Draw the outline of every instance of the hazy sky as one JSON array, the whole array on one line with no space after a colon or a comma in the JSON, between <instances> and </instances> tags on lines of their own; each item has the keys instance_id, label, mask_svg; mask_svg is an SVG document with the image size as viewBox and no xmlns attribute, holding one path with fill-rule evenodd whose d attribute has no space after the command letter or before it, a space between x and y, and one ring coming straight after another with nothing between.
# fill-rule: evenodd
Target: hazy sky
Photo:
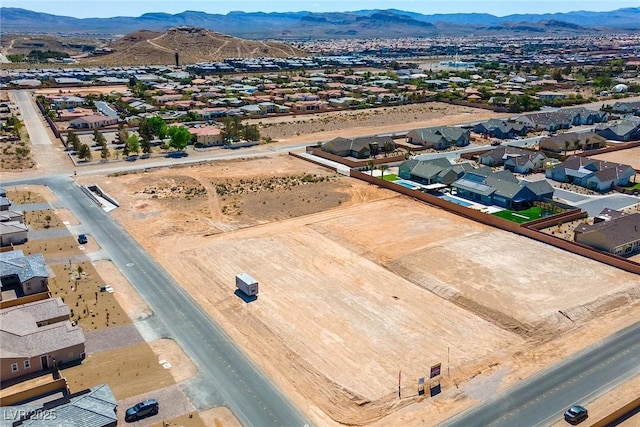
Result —
<instances>
[{"instance_id":1,"label":"hazy sky","mask_svg":"<svg viewBox=\"0 0 640 427\"><path fill-rule=\"evenodd\" d=\"M488 13L498 16L503 16L518 13L548 13L584 10L591 11L607 11L625 7L639 7L639 0L618 0L614 2L598 0L541 0L537 1L523 0L397 0L390 1L374 0L318 0L302 1L280 0L162 0L8 0L2 0L1 5L5 7L17 7L45 13L82 18L91 17L138 16L147 12L162 12L174 14L189 10L220 14L225 14L231 11L262 12L289 12L302 10L316 12L339 11L350 11L364 9L387 9L392 8L428 14L443 13L466 13L471 12Z\"/></svg>"}]
</instances>

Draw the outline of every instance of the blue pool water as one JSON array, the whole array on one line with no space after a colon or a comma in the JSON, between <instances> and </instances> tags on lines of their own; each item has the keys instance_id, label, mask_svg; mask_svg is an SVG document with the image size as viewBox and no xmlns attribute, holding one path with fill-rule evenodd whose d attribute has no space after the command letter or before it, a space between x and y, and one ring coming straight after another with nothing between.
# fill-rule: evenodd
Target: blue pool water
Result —
<instances>
[{"instance_id":1,"label":"blue pool water","mask_svg":"<svg viewBox=\"0 0 640 427\"><path fill-rule=\"evenodd\" d=\"M416 189L417 187L416 185L411 183L407 181L401 180L392 181L394 182L394 183L402 186L406 188L412 189Z\"/></svg>"},{"instance_id":2,"label":"blue pool water","mask_svg":"<svg viewBox=\"0 0 640 427\"><path fill-rule=\"evenodd\" d=\"M467 207L473 206L473 203L468 202L458 199L451 197L447 195L444 195L440 197L440 198L462 206Z\"/></svg>"}]
</instances>

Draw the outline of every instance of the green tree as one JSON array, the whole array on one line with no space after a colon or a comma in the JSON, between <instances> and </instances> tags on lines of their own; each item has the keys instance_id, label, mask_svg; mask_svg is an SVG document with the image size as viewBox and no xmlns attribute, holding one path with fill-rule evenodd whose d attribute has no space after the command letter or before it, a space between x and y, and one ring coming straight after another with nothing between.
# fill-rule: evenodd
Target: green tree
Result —
<instances>
[{"instance_id":1,"label":"green tree","mask_svg":"<svg viewBox=\"0 0 640 427\"><path fill-rule=\"evenodd\" d=\"M239 141L241 132L241 122L239 116L226 116L223 122L223 126L221 130L222 138L225 143L229 143Z\"/></svg>"},{"instance_id":2,"label":"green tree","mask_svg":"<svg viewBox=\"0 0 640 427\"><path fill-rule=\"evenodd\" d=\"M101 153L101 158L106 161L110 156L111 154L106 144L102 146Z\"/></svg>"},{"instance_id":3,"label":"green tree","mask_svg":"<svg viewBox=\"0 0 640 427\"><path fill-rule=\"evenodd\" d=\"M157 139L162 139L166 138L167 134L167 124L162 118L158 116L153 116L155 117L148 118L147 121L150 127L153 134L159 138Z\"/></svg>"},{"instance_id":4,"label":"green tree","mask_svg":"<svg viewBox=\"0 0 640 427\"><path fill-rule=\"evenodd\" d=\"M90 147L86 144L80 144L79 148L77 152L77 155L79 159L89 161L92 159L92 153Z\"/></svg>"},{"instance_id":5,"label":"green tree","mask_svg":"<svg viewBox=\"0 0 640 427\"><path fill-rule=\"evenodd\" d=\"M184 151L187 145L191 138L191 135L187 128L180 126L170 126L167 131L167 132L171 139L170 138L169 146L179 151Z\"/></svg>"},{"instance_id":6,"label":"green tree","mask_svg":"<svg viewBox=\"0 0 640 427\"><path fill-rule=\"evenodd\" d=\"M127 142L123 147L122 151L123 157L128 158L130 155L130 148L128 140ZM132 135L130 136L132 137L136 136L134 135L136 134Z\"/></svg>"},{"instance_id":7,"label":"green tree","mask_svg":"<svg viewBox=\"0 0 640 427\"><path fill-rule=\"evenodd\" d=\"M135 153L136 155L139 153L140 149L140 145L138 136L134 134L131 134L129 138L126 147L128 147L129 151L128 155L131 153Z\"/></svg>"},{"instance_id":8,"label":"green tree","mask_svg":"<svg viewBox=\"0 0 640 427\"><path fill-rule=\"evenodd\" d=\"M93 139L95 143L96 146L101 146L103 147L107 145L106 140L104 136L100 131L96 129L93 134Z\"/></svg>"},{"instance_id":9,"label":"green tree","mask_svg":"<svg viewBox=\"0 0 640 427\"><path fill-rule=\"evenodd\" d=\"M67 145L68 147L72 147L73 151L74 151L78 152L81 144L80 140L78 136L73 130L69 130L67 134Z\"/></svg>"},{"instance_id":10,"label":"green tree","mask_svg":"<svg viewBox=\"0 0 640 427\"><path fill-rule=\"evenodd\" d=\"M243 126L242 131L243 139L247 141L259 141L260 139L260 133L257 125L253 124L254 125L249 125Z\"/></svg>"},{"instance_id":11,"label":"green tree","mask_svg":"<svg viewBox=\"0 0 640 427\"><path fill-rule=\"evenodd\" d=\"M373 176L373 171L375 170L376 166L375 160L371 159L369 161L368 159L367 165L370 172L370 175Z\"/></svg>"},{"instance_id":12,"label":"green tree","mask_svg":"<svg viewBox=\"0 0 640 427\"><path fill-rule=\"evenodd\" d=\"M379 168L381 172L381 179L384 179L384 173L388 168L389 170L389 166L385 164L381 164L379 167Z\"/></svg>"},{"instance_id":13,"label":"green tree","mask_svg":"<svg viewBox=\"0 0 640 427\"><path fill-rule=\"evenodd\" d=\"M152 152L152 148L151 143L149 140L145 139L141 139L140 144L141 147L144 154L151 154Z\"/></svg>"},{"instance_id":14,"label":"green tree","mask_svg":"<svg viewBox=\"0 0 640 427\"><path fill-rule=\"evenodd\" d=\"M121 145L127 144L129 137L129 133L128 129L123 125L125 124L120 124L118 128L118 131L116 137L116 144Z\"/></svg>"},{"instance_id":15,"label":"green tree","mask_svg":"<svg viewBox=\"0 0 640 427\"><path fill-rule=\"evenodd\" d=\"M141 140L151 141L153 138L154 133L151 124L147 118L144 118L140 120L140 121L138 129L138 133L140 136Z\"/></svg>"}]
</instances>

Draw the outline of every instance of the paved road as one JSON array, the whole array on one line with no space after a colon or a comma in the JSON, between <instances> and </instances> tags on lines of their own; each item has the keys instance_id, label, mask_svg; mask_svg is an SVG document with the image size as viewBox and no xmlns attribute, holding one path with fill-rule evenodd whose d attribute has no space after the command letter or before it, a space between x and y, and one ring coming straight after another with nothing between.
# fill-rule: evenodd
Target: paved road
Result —
<instances>
[{"instance_id":1,"label":"paved road","mask_svg":"<svg viewBox=\"0 0 640 427\"><path fill-rule=\"evenodd\" d=\"M31 141L33 145L51 145L52 143L50 138L46 130L42 124L40 112L35 109L33 104L31 101L31 96L29 92L24 90L16 91L9 91L10 98L11 96L20 110L22 120L23 120Z\"/></svg>"},{"instance_id":2,"label":"paved road","mask_svg":"<svg viewBox=\"0 0 640 427\"><path fill-rule=\"evenodd\" d=\"M230 408L244 426L273 426L300 427L311 424L306 418L237 346L226 334L170 276L138 244L120 225L86 196L71 178L61 176L23 182L30 184L42 183L49 186L63 204L90 230L92 235L109 255L112 260L136 289L162 322L164 327L192 360L199 370L199 375L204 377L207 385L205 392L216 395L216 403ZM7 185L18 185L22 182L13 182Z\"/></svg>"},{"instance_id":3,"label":"paved road","mask_svg":"<svg viewBox=\"0 0 640 427\"><path fill-rule=\"evenodd\" d=\"M640 373L640 321L530 378L520 382L515 386L490 398L440 425L450 427L516 427L547 426L561 420L563 412L570 406L576 403L585 405L598 396Z\"/></svg>"}]
</instances>

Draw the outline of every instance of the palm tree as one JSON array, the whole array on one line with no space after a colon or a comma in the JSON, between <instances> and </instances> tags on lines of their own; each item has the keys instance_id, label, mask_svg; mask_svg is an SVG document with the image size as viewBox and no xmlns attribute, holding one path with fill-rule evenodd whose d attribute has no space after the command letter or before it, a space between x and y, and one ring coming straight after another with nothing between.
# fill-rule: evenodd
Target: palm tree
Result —
<instances>
[{"instance_id":1,"label":"palm tree","mask_svg":"<svg viewBox=\"0 0 640 427\"><path fill-rule=\"evenodd\" d=\"M379 166L379 168L381 172L381 179L384 179L384 174L385 170L389 169L389 166L385 164L383 164Z\"/></svg>"},{"instance_id":2,"label":"palm tree","mask_svg":"<svg viewBox=\"0 0 640 427\"><path fill-rule=\"evenodd\" d=\"M373 159L369 159L367 163L369 171L370 171L370 175L373 176L373 172L375 169L375 162Z\"/></svg>"}]
</instances>

